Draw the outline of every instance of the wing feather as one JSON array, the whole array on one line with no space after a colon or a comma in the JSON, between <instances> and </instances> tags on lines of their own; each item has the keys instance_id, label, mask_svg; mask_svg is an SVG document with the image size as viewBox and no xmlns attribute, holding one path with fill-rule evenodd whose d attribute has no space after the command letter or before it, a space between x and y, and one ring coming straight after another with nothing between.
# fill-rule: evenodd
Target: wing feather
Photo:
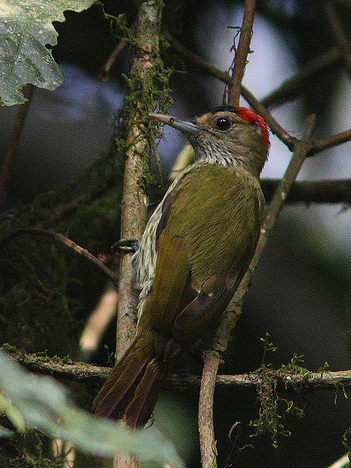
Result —
<instances>
[{"instance_id":1,"label":"wing feather","mask_svg":"<svg viewBox=\"0 0 351 468\"><path fill-rule=\"evenodd\" d=\"M164 201L160 223L157 229L158 258L153 289L146 301L144 312L149 316L153 329L162 336L174 340L185 347L194 343L216 323L228 304L244 274L253 255L259 233L262 209L261 192L258 181L245 170L198 165L184 177Z\"/></svg>"}]
</instances>

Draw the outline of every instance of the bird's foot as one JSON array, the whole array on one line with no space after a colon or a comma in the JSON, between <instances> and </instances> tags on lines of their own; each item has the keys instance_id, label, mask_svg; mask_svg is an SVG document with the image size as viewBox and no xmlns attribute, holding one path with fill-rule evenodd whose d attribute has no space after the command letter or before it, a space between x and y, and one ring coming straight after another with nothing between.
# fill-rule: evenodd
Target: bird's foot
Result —
<instances>
[{"instance_id":1,"label":"bird's foot","mask_svg":"<svg viewBox=\"0 0 351 468\"><path fill-rule=\"evenodd\" d=\"M139 248L139 239L135 238L131 238L129 239L121 239L117 242L111 247L112 252L115 253L117 252L126 254L129 253L136 253Z\"/></svg>"}]
</instances>

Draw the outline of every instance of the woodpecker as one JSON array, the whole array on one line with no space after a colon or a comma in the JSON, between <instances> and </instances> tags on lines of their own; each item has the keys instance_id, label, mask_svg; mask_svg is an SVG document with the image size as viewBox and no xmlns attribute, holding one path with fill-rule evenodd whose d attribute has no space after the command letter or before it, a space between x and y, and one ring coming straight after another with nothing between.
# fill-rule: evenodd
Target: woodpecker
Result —
<instances>
[{"instance_id":1,"label":"woodpecker","mask_svg":"<svg viewBox=\"0 0 351 468\"><path fill-rule=\"evenodd\" d=\"M150 218L133 259L137 283L140 290L137 331L133 343L113 369L94 401L96 416L124 419L128 426L135 428L144 426L151 415L163 384L177 357L196 343L210 330L217 326L221 315L229 303L248 267L254 252L259 235L264 201L259 178L268 154L269 144L269 132L263 119L247 108L232 106L221 106L191 121L163 114L150 114L154 119L178 129L187 136L195 151L196 162L183 170L173 182Z\"/></svg>"}]
</instances>

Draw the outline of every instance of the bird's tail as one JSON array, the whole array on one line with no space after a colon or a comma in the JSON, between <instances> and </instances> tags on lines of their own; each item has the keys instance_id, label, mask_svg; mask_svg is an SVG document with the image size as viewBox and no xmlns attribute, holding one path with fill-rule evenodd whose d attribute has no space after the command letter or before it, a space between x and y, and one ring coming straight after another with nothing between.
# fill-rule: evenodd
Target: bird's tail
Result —
<instances>
[{"instance_id":1,"label":"bird's tail","mask_svg":"<svg viewBox=\"0 0 351 468\"><path fill-rule=\"evenodd\" d=\"M122 358L116 365L103 385L94 401L94 407L96 416L119 419L123 417L129 427L134 428L145 425L149 419L151 415L157 400L163 383L167 375L169 366L156 356L154 349L153 336L144 335L135 340Z\"/></svg>"}]
</instances>

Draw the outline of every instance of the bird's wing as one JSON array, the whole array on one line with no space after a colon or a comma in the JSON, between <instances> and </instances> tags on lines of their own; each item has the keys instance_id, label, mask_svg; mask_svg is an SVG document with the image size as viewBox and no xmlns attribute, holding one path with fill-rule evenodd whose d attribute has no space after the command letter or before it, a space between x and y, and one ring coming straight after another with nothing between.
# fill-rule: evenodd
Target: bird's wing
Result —
<instances>
[{"instance_id":1,"label":"bird's wing","mask_svg":"<svg viewBox=\"0 0 351 468\"><path fill-rule=\"evenodd\" d=\"M186 347L195 342L207 331L213 327L228 304L248 266L254 251L260 228L261 206L257 201L258 183L254 182L245 174L243 179L238 173L224 167L206 166L198 167L186 175L175 188L169 198L165 200L161 226L158 233L158 258L153 289L148 298L144 313L150 318L152 328L162 336L172 338L181 345Z\"/></svg>"}]
</instances>

